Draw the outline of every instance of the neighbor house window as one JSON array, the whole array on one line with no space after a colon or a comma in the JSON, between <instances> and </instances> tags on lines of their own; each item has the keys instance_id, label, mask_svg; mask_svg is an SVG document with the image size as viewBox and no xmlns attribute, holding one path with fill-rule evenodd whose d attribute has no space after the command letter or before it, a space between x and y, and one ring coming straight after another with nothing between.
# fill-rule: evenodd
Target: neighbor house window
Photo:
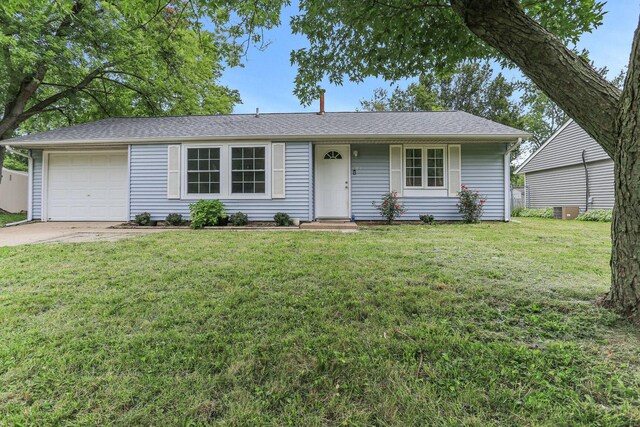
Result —
<instances>
[{"instance_id":1,"label":"neighbor house window","mask_svg":"<svg viewBox=\"0 0 640 427\"><path fill-rule=\"evenodd\" d=\"M427 151L427 187L444 187L444 148L429 148Z\"/></svg>"},{"instance_id":2,"label":"neighbor house window","mask_svg":"<svg viewBox=\"0 0 640 427\"><path fill-rule=\"evenodd\" d=\"M220 193L220 147L214 148L191 148L187 149L187 192L191 194L216 194Z\"/></svg>"},{"instance_id":3,"label":"neighbor house window","mask_svg":"<svg viewBox=\"0 0 640 427\"><path fill-rule=\"evenodd\" d=\"M410 148L405 150L406 156L406 187L422 187L422 148Z\"/></svg>"},{"instance_id":4,"label":"neighbor house window","mask_svg":"<svg viewBox=\"0 0 640 427\"><path fill-rule=\"evenodd\" d=\"M405 147L404 151L405 179L405 187L409 189L418 189L441 188L445 188L445 147L440 147L420 146L418 147Z\"/></svg>"},{"instance_id":5,"label":"neighbor house window","mask_svg":"<svg viewBox=\"0 0 640 427\"><path fill-rule=\"evenodd\" d=\"M265 193L266 184L265 155L265 147L231 147L231 192L245 194Z\"/></svg>"}]
</instances>

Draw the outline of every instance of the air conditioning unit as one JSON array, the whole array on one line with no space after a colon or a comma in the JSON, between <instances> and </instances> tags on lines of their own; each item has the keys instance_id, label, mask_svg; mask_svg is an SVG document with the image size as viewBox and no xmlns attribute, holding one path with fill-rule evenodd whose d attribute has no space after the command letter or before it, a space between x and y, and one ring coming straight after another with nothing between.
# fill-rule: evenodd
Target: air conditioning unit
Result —
<instances>
[{"instance_id":1,"label":"air conditioning unit","mask_svg":"<svg viewBox=\"0 0 640 427\"><path fill-rule=\"evenodd\" d=\"M554 218L562 220L572 220L576 218L579 214L580 210L578 206L564 206L560 207L553 207L554 213Z\"/></svg>"}]
</instances>

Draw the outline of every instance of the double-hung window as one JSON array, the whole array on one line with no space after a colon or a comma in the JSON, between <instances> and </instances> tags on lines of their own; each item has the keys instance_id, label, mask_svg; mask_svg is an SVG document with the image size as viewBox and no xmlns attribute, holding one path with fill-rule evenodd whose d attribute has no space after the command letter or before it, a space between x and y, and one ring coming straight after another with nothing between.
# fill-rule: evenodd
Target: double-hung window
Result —
<instances>
[{"instance_id":1,"label":"double-hung window","mask_svg":"<svg viewBox=\"0 0 640 427\"><path fill-rule=\"evenodd\" d=\"M404 164L405 188L410 189L441 189L445 188L445 147L418 146L419 147L405 147L404 152Z\"/></svg>"},{"instance_id":2,"label":"double-hung window","mask_svg":"<svg viewBox=\"0 0 640 427\"><path fill-rule=\"evenodd\" d=\"M221 192L220 147L209 147L205 148L187 148L187 192L190 194L218 194Z\"/></svg>"},{"instance_id":3,"label":"double-hung window","mask_svg":"<svg viewBox=\"0 0 640 427\"><path fill-rule=\"evenodd\" d=\"M271 146L266 144L226 143L206 146L197 144L184 145L182 169L182 193L185 198L235 198L240 199L267 198L272 196L271 173ZM281 149L278 153L283 154Z\"/></svg>"},{"instance_id":4,"label":"double-hung window","mask_svg":"<svg viewBox=\"0 0 640 427\"><path fill-rule=\"evenodd\" d=\"M237 194L265 194L266 188L265 147L231 147L231 192Z\"/></svg>"}]
</instances>

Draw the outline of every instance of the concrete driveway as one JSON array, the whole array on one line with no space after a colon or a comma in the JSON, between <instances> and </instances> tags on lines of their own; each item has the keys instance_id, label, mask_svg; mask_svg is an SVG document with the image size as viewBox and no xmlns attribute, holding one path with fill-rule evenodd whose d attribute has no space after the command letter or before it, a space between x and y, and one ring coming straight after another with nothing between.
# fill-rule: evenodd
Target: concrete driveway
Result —
<instances>
[{"instance_id":1,"label":"concrete driveway","mask_svg":"<svg viewBox=\"0 0 640 427\"><path fill-rule=\"evenodd\" d=\"M48 243L84 242L103 241L113 241L138 235L168 231L164 229L110 229L109 227L120 224L122 222L37 222L0 228L0 246L15 246L31 244Z\"/></svg>"}]
</instances>

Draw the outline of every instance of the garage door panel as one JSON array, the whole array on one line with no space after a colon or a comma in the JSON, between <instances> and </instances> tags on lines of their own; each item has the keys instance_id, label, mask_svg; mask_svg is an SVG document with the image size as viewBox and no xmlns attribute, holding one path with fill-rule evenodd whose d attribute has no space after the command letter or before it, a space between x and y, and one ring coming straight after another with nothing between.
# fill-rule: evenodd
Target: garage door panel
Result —
<instances>
[{"instance_id":1,"label":"garage door panel","mask_svg":"<svg viewBox=\"0 0 640 427\"><path fill-rule=\"evenodd\" d=\"M48 171L48 188L47 217L51 220L125 220L127 216L127 200L128 196L127 185L127 152L120 153L53 153L49 154Z\"/></svg>"}]
</instances>

